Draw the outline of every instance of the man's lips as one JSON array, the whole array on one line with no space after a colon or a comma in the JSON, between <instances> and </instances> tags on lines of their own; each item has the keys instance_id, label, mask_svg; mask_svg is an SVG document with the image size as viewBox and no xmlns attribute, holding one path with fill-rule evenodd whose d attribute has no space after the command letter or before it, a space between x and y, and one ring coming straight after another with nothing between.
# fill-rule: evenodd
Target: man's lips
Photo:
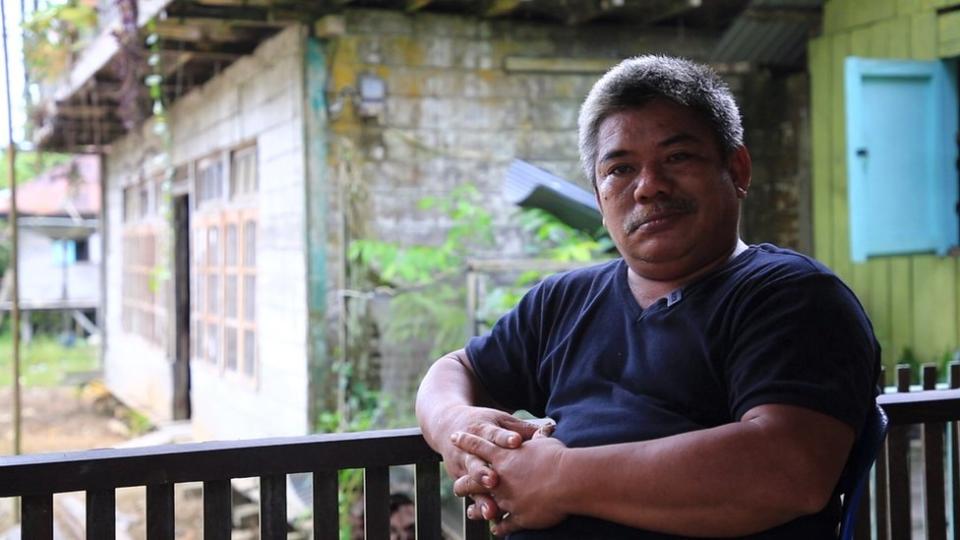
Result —
<instances>
[{"instance_id":1,"label":"man's lips","mask_svg":"<svg viewBox=\"0 0 960 540\"><path fill-rule=\"evenodd\" d=\"M646 213L636 216L630 216L624 225L624 230L628 236L634 233L642 227L646 226L650 227L658 225L671 219L692 213L693 208L675 208L677 209L662 210Z\"/></svg>"}]
</instances>

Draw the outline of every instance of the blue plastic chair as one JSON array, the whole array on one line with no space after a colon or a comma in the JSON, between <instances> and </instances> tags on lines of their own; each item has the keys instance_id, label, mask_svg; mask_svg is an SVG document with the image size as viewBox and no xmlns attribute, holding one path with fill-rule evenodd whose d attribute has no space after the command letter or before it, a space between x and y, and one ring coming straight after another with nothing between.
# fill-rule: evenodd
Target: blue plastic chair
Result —
<instances>
[{"instance_id":1,"label":"blue plastic chair","mask_svg":"<svg viewBox=\"0 0 960 540\"><path fill-rule=\"evenodd\" d=\"M864 428L853 447L845 469L840 481L840 492L843 496L841 508L841 520L839 534L839 540L853 540L858 508L864 490L868 484L869 473L879 450L888 432L889 422L887 415L879 405L875 405L869 414Z\"/></svg>"}]
</instances>

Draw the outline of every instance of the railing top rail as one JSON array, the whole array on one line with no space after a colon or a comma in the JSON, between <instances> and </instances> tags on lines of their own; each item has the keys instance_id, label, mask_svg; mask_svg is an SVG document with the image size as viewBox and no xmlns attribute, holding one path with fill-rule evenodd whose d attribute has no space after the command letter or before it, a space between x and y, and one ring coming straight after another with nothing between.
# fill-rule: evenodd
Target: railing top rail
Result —
<instances>
[{"instance_id":1,"label":"railing top rail","mask_svg":"<svg viewBox=\"0 0 960 540\"><path fill-rule=\"evenodd\" d=\"M440 462L440 457L425 442L418 428L401 429L235 441L222 441L121 449L104 449L76 452L0 457L0 497L182 482L188 482L280 474L431 462Z\"/></svg>"},{"instance_id":2,"label":"railing top rail","mask_svg":"<svg viewBox=\"0 0 960 540\"><path fill-rule=\"evenodd\" d=\"M923 391L881 394L877 400L887 414L892 425L911 424L929 422L943 422L960 420L960 389L951 389L947 390L929 390Z\"/></svg>"}]
</instances>

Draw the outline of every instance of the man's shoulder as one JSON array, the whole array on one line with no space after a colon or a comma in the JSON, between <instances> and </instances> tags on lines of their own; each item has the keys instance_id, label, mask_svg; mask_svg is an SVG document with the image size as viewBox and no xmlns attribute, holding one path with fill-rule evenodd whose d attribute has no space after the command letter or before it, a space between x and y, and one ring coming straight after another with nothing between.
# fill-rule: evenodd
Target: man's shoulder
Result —
<instances>
[{"instance_id":1,"label":"man's shoulder","mask_svg":"<svg viewBox=\"0 0 960 540\"><path fill-rule=\"evenodd\" d=\"M739 264L733 264L733 270L743 278L758 280L789 280L820 276L836 279L835 274L828 268L820 262L811 257L789 249L781 248L772 244L759 244L750 246Z\"/></svg>"}]
</instances>

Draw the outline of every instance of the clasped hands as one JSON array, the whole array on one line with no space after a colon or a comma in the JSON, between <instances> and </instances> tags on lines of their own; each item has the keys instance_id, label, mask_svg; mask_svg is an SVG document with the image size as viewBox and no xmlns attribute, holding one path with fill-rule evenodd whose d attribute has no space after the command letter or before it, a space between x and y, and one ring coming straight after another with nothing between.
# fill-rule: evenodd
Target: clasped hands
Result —
<instances>
[{"instance_id":1,"label":"clasped hands","mask_svg":"<svg viewBox=\"0 0 960 540\"><path fill-rule=\"evenodd\" d=\"M558 467L566 447L559 441L550 437L536 424L524 421L502 411L479 407L467 407L457 412L458 420L442 453L448 474L455 479L454 491L457 496L469 496L475 502L467 507L467 518L489 520L492 534L501 536L523 529L537 529L550 527L562 521L567 515L557 504Z\"/></svg>"}]
</instances>

